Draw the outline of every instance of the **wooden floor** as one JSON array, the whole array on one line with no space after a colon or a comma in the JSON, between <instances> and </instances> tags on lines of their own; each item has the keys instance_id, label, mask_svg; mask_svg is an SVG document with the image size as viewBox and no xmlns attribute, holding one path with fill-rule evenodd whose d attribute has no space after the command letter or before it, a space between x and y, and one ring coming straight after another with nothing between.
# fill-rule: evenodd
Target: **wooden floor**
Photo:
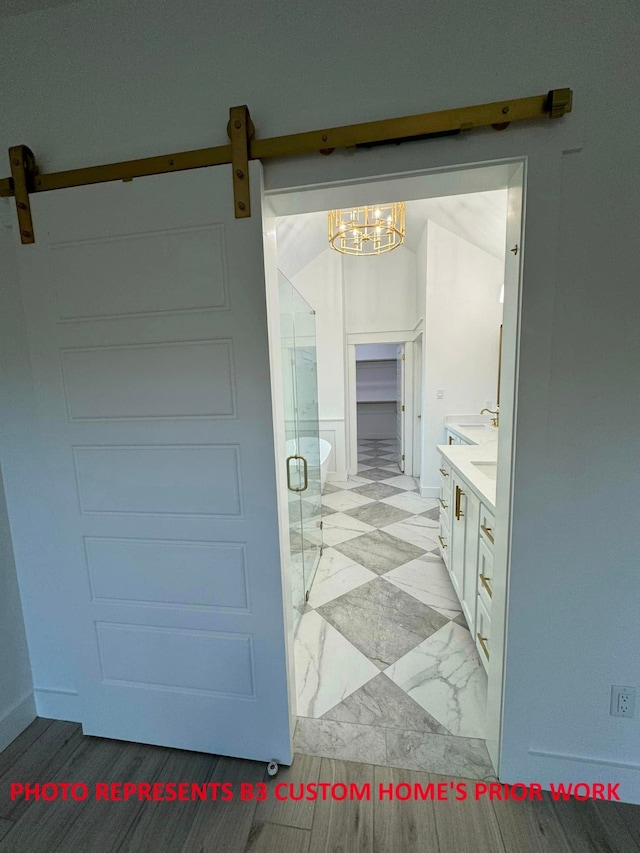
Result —
<instances>
[{"instance_id":1,"label":"wooden floor","mask_svg":"<svg viewBox=\"0 0 640 853\"><path fill-rule=\"evenodd\" d=\"M600 802L552 802L550 798L532 803L474 801L454 802L378 801L378 784L442 782L446 777L299 755L291 768L282 768L276 779L268 779L265 764L83 736L77 724L38 719L0 755L0 850L24 853L139 851L223 851L227 853L361 853L422 853L429 850L450 853L562 853L566 851L617 853L640 850L640 806ZM242 783L266 783L271 793L278 782L321 782L370 783L373 796L370 801L279 802L272 796L262 802L240 801L141 802L134 798L124 802L96 801L93 795L95 782L230 782L238 792ZM84 802L10 800L10 782L48 782L86 782L91 796Z\"/></svg>"}]
</instances>

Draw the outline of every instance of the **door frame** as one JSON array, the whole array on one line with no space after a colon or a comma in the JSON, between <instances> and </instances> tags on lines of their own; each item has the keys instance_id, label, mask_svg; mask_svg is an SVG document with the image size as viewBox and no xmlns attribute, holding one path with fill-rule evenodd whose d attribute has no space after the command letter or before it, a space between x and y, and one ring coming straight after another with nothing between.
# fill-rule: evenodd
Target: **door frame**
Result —
<instances>
[{"instance_id":1,"label":"door frame","mask_svg":"<svg viewBox=\"0 0 640 853\"><path fill-rule=\"evenodd\" d=\"M425 396L422 384L424 374L423 365L423 355L424 335L421 328L414 338L412 347L413 369L413 374L411 378L411 392L413 408L413 435L412 458L413 466L412 475L419 480L421 471L423 435L422 426L425 415Z\"/></svg>"},{"instance_id":2,"label":"door frame","mask_svg":"<svg viewBox=\"0 0 640 853\"><path fill-rule=\"evenodd\" d=\"M515 361L511 377L503 369L502 390L510 382L515 407L509 424L514 454L504 462L504 476L498 475L499 500L498 522L504 525L504 541L495 557L504 561L504 611L496 628L503 655L491 686L493 710L487 721L487 748L498 774L503 781L534 777L540 752L530 746L533 731L538 739L544 734L535 728L542 699L530 675L542 658L554 652L541 641L539 626L544 614L529 602L538 600L536 549L549 531L549 515L540 462L547 451L549 439L546 420L539 417L549 406L553 328L548 319L553 315L557 272L558 223L561 209L561 183L563 156L582 150L584 131L579 120L550 124L541 135L510 130L505 133L422 141L396 147L383 146L363 152L339 153L330 158L309 154L287 162L270 162L265 169L265 188L276 216L324 210L355 204L376 203L381 188L391 181L413 182L417 192L405 198L421 198L505 188L519 166L524 166L523 225L527 232L526 293L535 293L535 300L528 297L522 310L519 293ZM525 245L519 255L519 279L522 292ZM524 372L528 390L521 401L519 375ZM571 758L552 751L560 766ZM518 507L518 524L514 527L513 508L515 497ZM508 176L499 184L500 175Z\"/></svg>"},{"instance_id":3,"label":"door frame","mask_svg":"<svg viewBox=\"0 0 640 853\"><path fill-rule=\"evenodd\" d=\"M492 657L494 663L489 673L486 746L497 775L502 779L506 677L507 626L509 602L513 506L513 474L515 463L515 434L517 422L518 370L520 352L521 304L523 250L518 255L517 293L511 295L509 301L513 307L508 319L505 311L505 338L516 343L513 358L503 359L501 385L504 400L514 400L513 416L504 420L499 440L498 459L498 480L496 506L496 527L505 533L496 538L494 561L494 605L492 609L492 638L495 642ZM489 184L481 179L476 189L467 187L463 177L454 191L427 194L420 188L420 178L427 179L447 173L447 169L422 169L417 172L373 176L367 181L343 181L267 194L269 209L276 216L330 209L351 205L375 203L375 195L381 194L377 186L391 183L393 189L387 192L407 200L502 188L507 188L515 175L520 174L522 182L521 226L524 234L528 157L520 155L499 161L468 163L448 170L470 177L472 185L482 167L489 169ZM424 333L423 319L417 317L414 329L387 332L355 333L346 335L346 404L345 409L348 475L356 474L357 467L356 344L375 343L405 343L405 353L410 353L411 365L405 360L405 368L413 378L414 340ZM405 442L405 448L410 448L411 464L405 458L405 470L413 470L413 441ZM290 703L295 709L296 699L295 684L290 682ZM404 423L413 425L413 393L409 401L412 411ZM496 590L497 578L503 578L503 588ZM294 648L291 640L290 661L294 664ZM307 194L307 208L299 196ZM271 227L275 246L275 219ZM423 336L422 359L424 364L425 352ZM283 590L286 607L287 591ZM397 190L402 185L404 192Z\"/></svg>"},{"instance_id":4,"label":"door frame","mask_svg":"<svg viewBox=\"0 0 640 853\"><path fill-rule=\"evenodd\" d=\"M413 349L412 345L416 332L405 330L397 332L372 332L354 333L347 335L346 359L347 357L346 395L347 469L349 476L357 474L358 462L357 437L356 346L362 344L387 344L405 345L405 378L413 375ZM412 454L413 440L410 430L413 422L413 394L408 394L405 386L405 408L404 431L405 455L405 473L413 468Z\"/></svg>"}]
</instances>

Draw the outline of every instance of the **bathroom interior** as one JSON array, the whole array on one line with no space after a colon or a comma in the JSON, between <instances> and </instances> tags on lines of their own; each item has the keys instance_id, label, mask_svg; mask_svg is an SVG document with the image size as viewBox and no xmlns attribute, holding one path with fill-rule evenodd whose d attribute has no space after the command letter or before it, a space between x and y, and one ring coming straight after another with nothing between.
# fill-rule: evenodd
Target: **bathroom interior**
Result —
<instances>
[{"instance_id":1,"label":"bathroom interior","mask_svg":"<svg viewBox=\"0 0 640 853\"><path fill-rule=\"evenodd\" d=\"M491 603L499 421L510 416L500 402L503 312L508 211L509 191L502 187L446 194L365 205L276 217L278 334L270 344L280 352L286 477L286 509L297 715L295 747L299 753L489 779L494 772L485 745L487 680L491 657Z\"/></svg>"}]
</instances>

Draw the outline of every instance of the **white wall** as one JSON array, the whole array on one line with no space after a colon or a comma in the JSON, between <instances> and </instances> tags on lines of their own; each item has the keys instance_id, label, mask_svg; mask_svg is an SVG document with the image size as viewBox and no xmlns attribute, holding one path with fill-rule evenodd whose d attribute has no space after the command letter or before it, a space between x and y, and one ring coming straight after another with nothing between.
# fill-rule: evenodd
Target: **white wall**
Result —
<instances>
[{"instance_id":1,"label":"white wall","mask_svg":"<svg viewBox=\"0 0 640 853\"><path fill-rule=\"evenodd\" d=\"M3 485L0 475L0 751L14 739L36 716L31 672L21 603L19 594Z\"/></svg>"},{"instance_id":2,"label":"white wall","mask_svg":"<svg viewBox=\"0 0 640 853\"><path fill-rule=\"evenodd\" d=\"M391 331L413 329L416 323L416 256L403 245L391 252L377 256L361 257L343 256L345 304L345 317L347 334L368 332Z\"/></svg>"},{"instance_id":3,"label":"white wall","mask_svg":"<svg viewBox=\"0 0 640 853\"><path fill-rule=\"evenodd\" d=\"M144 0L133 4L104 0L65 6L3 22L0 77L11 80L20 67L20 86L4 88L0 150L24 141L34 149L42 170L61 169L223 143L230 105L248 103L260 137L542 93L557 85L574 87L574 113L561 121L514 124L502 133L482 132L404 145L268 164L264 174L268 187L282 187L525 155L529 158L515 482L502 771L506 780L592 779L622 781L621 796L640 801L640 719L622 720L609 717L610 684L640 685L640 643L637 503L640 444L637 254L637 223L640 219L640 174L636 164L640 114L628 106L638 101L638 8L629 0L610 6L588 0L563 5L549 0L498 0L489 6L463 0L428 8L412 0L395 10L392 29L378 26L388 7L375 0L364 17L358 4L265 4L250 1L240 23L235 6L184 0L180 7ZM36 685L54 677L73 690L73 663L58 636L47 630L47 600L44 592L23 601ZM337 97L319 68L330 68L333 79L349 80L375 55L385 56L393 74L377 76L375 89L361 88L358 99ZM4 472L10 514L21 471L30 461L24 457ZM27 530L15 541L14 548L20 577L31 572ZM11 303L5 315L10 332L19 321L19 310ZM4 372L2 392L15 392L16 374ZM551 155L563 147L567 150L558 169Z\"/></svg>"},{"instance_id":4,"label":"white wall","mask_svg":"<svg viewBox=\"0 0 640 853\"><path fill-rule=\"evenodd\" d=\"M499 330L502 319L502 305L499 301L500 290L504 279L504 266L502 261L434 222L428 222L426 230L426 298L425 351L423 435L421 490L436 494L439 484L437 444L445 444L445 415L476 413L489 404L494 409L497 389ZM438 400L438 391L443 391L443 397Z\"/></svg>"},{"instance_id":5,"label":"white wall","mask_svg":"<svg viewBox=\"0 0 640 853\"><path fill-rule=\"evenodd\" d=\"M374 257L357 257L343 256L329 248L324 249L291 278L292 283L316 311L318 354L319 413L321 436L329 441L334 449L329 461L329 479L344 480L347 472L346 361L346 334L413 329L416 324L416 276L415 255L403 246L392 252ZM294 269L304 253L298 242L305 239L313 241L317 222L314 217L302 216L297 227L290 216L278 220L279 262L283 269ZM389 431L390 418L388 412L382 412L382 422L366 426L366 433L372 437L384 437Z\"/></svg>"},{"instance_id":6,"label":"white wall","mask_svg":"<svg viewBox=\"0 0 640 853\"><path fill-rule=\"evenodd\" d=\"M36 714L31 670L18 584L2 474L0 470L0 751L9 743L34 719ZM10 231L3 227L5 220L5 203L0 201L0 250L3 260L0 270L0 291L3 297L3 308L8 309L11 304L11 289L15 279L15 258L10 238ZM0 420L0 441L9 439L10 426ZM8 363L0 347L0 362L3 372L7 371ZM7 345L13 342L5 336L0 336Z\"/></svg>"}]
</instances>

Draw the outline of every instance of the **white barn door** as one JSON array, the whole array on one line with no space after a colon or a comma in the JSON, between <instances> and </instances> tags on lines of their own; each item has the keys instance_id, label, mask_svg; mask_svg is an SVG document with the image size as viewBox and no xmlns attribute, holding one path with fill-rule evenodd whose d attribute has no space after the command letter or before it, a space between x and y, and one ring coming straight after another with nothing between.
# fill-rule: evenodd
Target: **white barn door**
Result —
<instances>
[{"instance_id":1,"label":"white barn door","mask_svg":"<svg viewBox=\"0 0 640 853\"><path fill-rule=\"evenodd\" d=\"M64 604L73 631L83 729L87 734L263 760L291 761L282 583L279 549L262 239L260 165L251 163L252 218L234 220L230 166L219 167L37 195L32 198L37 244L18 248L40 422L41 450L46 466L41 479L57 524L50 546L50 570L70 582L74 597Z\"/></svg>"}]
</instances>

